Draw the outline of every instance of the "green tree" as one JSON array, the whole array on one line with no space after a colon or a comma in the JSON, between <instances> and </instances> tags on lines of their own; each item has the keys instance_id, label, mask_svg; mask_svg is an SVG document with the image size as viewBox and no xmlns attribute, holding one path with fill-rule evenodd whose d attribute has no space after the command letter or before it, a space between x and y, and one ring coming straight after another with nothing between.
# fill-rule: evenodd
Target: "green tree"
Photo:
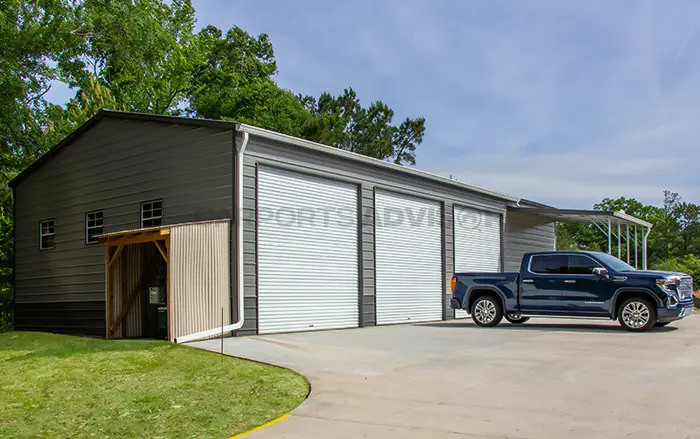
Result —
<instances>
[{"instance_id":1,"label":"green tree","mask_svg":"<svg viewBox=\"0 0 700 439\"><path fill-rule=\"evenodd\" d=\"M269 100L273 94L289 104L287 95L273 90L272 76L277 73L277 68L272 44L266 34L253 37L235 25L224 36L221 30L213 26L207 26L198 33L197 37L203 52L203 61L195 67L192 73L192 84L189 96L188 112L194 116L213 119L235 118L241 109L240 105L231 105L232 101L244 101L250 104L257 105L256 97L261 97L269 106L275 102ZM238 97L241 92L248 97ZM256 111L247 111L249 116ZM264 104L258 106L265 108Z\"/></svg>"},{"instance_id":2,"label":"green tree","mask_svg":"<svg viewBox=\"0 0 700 439\"><path fill-rule=\"evenodd\" d=\"M86 0L75 9L80 23L75 34L83 38L60 58L59 66L63 79L71 86L80 89L88 87L90 78L94 77L109 88L117 101L131 111L165 114L180 112L192 86L192 72L204 60L199 37L194 34L195 12L189 0L174 0L168 3L157 0Z\"/></svg>"},{"instance_id":3,"label":"green tree","mask_svg":"<svg viewBox=\"0 0 700 439\"><path fill-rule=\"evenodd\" d=\"M49 118L49 124L45 134L51 137L54 143L69 134L92 117L101 109L106 109L124 111L126 110L126 105L120 104L112 94L110 89L102 85L90 75L86 87L78 92L75 98L71 99L66 105L65 108L57 106L50 106L48 110Z\"/></svg>"},{"instance_id":4,"label":"green tree","mask_svg":"<svg viewBox=\"0 0 700 439\"><path fill-rule=\"evenodd\" d=\"M0 236L0 331L8 328L11 318L9 306L11 302L10 280L12 275L12 198L7 186L8 181L42 154L50 144L44 132L48 125L47 104L44 97L50 88L50 82L58 77L54 66L74 38L72 33L75 23L72 2L58 0L38 0L32 1L6 0L0 3Z\"/></svg>"},{"instance_id":5,"label":"green tree","mask_svg":"<svg viewBox=\"0 0 700 439\"><path fill-rule=\"evenodd\" d=\"M406 119L398 126L392 125L394 111L381 101L373 102L366 108L362 107L356 93L352 88L344 89L343 94L335 97L328 93L324 93L316 100L308 96L301 99L314 117L313 122L306 131L307 138L345 150L401 164L415 164L415 149L422 141L425 130L425 118Z\"/></svg>"}]
</instances>

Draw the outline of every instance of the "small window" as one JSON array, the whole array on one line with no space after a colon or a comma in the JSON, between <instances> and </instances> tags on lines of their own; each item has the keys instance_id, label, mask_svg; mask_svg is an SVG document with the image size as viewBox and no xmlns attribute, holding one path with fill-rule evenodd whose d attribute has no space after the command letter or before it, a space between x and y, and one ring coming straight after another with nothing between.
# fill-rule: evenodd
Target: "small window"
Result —
<instances>
[{"instance_id":1,"label":"small window","mask_svg":"<svg viewBox=\"0 0 700 439\"><path fill-rule=\"evenodd\" d=\"M567 256L561 255L544 255L540 256L533 256L530 263L530 271L534 273L543 274L566 274L567 264Z\"/></svg>"},{"instance_id":2,"label":"small window","mask_svg":"<svg viewBox=\"0 0 700 439\"><path fill-rule=\"evenodd\" d=\"M94 212L87 213L85 218L86 234L86 243L96 243L98 235L103 234L104 226L103 211L98 211Z\"/></svg>"},{"instance_id":3,"label":"small window","mask_svg":"<svg viewBox=\"0 0 700 439\"><path fill-rule=\"evenodd\" d=\"M50 249L55 247L55 220L47 220L40 223L40 249Z\"/></svg>"},{"instance_id":4,"label":"small window","mask_svg":"<svg viewBox=\"0 0 700 439\"><path fill-rule=\"evenodd\" d=\"M143 203L141 206L141 227L154 227L162 225L162 216L163 212L162 207L162 200L156 200Z\"/></svg>"},{"instance_id":5,"label":"small window","mask_svg":"<svg viewBox=\"0 0 700 439\"><path fill-rule=\"evenodd\" d=\"M568 257L568 268L567 273L577 275L593 275L593 269L597 267L601 267L601 265L596 262L592 259L586 256L578 255L572 255Z\"/></svg>"}]
</instances>

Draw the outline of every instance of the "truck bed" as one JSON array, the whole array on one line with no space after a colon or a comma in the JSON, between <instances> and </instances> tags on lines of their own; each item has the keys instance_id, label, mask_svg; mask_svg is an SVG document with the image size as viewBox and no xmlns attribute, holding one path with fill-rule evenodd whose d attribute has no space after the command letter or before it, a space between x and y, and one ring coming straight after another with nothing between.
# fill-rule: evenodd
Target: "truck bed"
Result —
<instances>
[{"instance_id":1,"label":"truck bed","mask_svg":"<svg viewBox=\"0 0 700 439\"><path fill-rule=\"evenodd\" d=\"M469 291L475 289L489 289L502 296L505 300L507 310L517 310L517 293L519 277L519 272L504 272L500 273L486 272L462 272L453 274L456 281L454 289L453 298L459 300L460 309L468 297Z\"/></svg>"}]
</instances>

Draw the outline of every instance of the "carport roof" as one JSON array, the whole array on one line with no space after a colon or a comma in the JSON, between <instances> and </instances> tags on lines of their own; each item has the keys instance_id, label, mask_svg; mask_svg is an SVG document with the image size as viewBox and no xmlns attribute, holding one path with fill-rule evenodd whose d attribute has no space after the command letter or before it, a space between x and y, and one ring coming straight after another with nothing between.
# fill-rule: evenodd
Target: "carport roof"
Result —
<instances>
[{"instance_id":1,"label":"carport roof","mask_svg":"<svg viewBox=\"0 0 700 439\"><path fill-rule=\"evenodd\" d=\"M582 210L570 209L559 209L551 207L509 207L507 210L521 212L549 219L553 221L563 222L586 223L604 221L609 219L613 222L620 222L637 225L644 227L651 228L653 224L628 214L623 211Z\"/></svg>"}]
</instances>

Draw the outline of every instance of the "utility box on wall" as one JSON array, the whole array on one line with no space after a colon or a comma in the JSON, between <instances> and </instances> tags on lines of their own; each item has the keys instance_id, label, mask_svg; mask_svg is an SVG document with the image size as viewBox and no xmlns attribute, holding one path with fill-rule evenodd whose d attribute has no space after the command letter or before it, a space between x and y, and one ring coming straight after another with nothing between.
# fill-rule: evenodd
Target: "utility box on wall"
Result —
<instances>
[{"instance_id":1,"label":"utility box on wall","mask_svg":"<svg viewBox=\"0 0 700 439\"><path fill-rule=\"evenodd\" d=\"M149 304L153 305L164 304L165 302L165 287L161 286L153 286L148 289L149 295L148 293L149 299Z\"/></svg>"}]
</instances>

